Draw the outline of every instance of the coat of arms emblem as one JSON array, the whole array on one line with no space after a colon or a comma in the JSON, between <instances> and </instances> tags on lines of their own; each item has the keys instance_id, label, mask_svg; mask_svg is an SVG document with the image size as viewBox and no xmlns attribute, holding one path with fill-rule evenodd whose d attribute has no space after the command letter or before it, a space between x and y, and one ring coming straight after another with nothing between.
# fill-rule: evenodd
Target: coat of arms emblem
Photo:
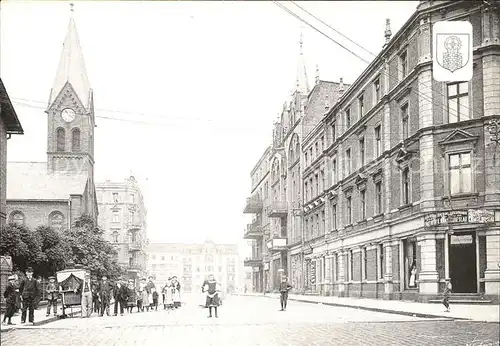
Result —
<instances>
[{"instance_id":1,"label":"coat of arms emblem","mask_svg":"<svg viewBox=\"0 0 500 346\"><path fill-rule=\"evenodd\" d=\"M452 21L448 22L438 22L433 25L433 71L434 79L442 82L463 81L472 79L472 27L469 21Z\"/></svg>"}]
</instances>

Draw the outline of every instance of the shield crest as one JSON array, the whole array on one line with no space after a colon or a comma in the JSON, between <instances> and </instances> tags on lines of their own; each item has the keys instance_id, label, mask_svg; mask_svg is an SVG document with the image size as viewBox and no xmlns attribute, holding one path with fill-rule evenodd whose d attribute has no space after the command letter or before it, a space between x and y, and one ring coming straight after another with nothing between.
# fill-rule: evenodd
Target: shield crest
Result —
<instances>
[{"instance_id":1,"label":"shield crest","mask_svg":"<svg viewBox=\"0 0 500 346\"><path fill-rule=\"evenodd\" d=\"M440 67L452 73L464 67L468 64L470 54L469 50L471 38L469 34L461 33L438 33L436 36L436 60Z\"/></svg>"}]
</instances>

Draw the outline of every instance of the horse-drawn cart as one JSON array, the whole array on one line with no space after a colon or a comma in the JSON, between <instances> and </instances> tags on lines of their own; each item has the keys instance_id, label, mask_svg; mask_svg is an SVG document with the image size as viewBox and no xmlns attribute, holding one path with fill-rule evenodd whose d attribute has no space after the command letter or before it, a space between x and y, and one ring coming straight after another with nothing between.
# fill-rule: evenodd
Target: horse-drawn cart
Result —
<instances>
[{"instance_id":1,"label":"horse-drawn cart","mask_svg":"<svg viewBox=\"0 0 500 346\"><path fill-rule=\"evenodd\" d=\"M59 291L62 297L62 302L63 318L67 316L65 312L66 308L74 309L73 307L82 305L82 289L85 278L85 274L88 274L90 277L90 271L82 268L76 268L72 269L67 269L57 272L57 280L59 287Z\"/></svg>"}]
</instances>

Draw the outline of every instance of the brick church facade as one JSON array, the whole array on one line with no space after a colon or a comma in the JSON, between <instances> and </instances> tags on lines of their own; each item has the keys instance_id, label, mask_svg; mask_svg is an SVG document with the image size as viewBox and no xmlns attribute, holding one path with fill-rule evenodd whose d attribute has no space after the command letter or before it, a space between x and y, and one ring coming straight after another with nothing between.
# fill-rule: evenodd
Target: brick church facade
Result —
<instances>
[{"instance_id":1,"label":"brick church facade","mask_svg":"<svg viewBox=\"0 0 500 346\"><path fill-rule=\"evenodd\" d=\"M7 204L6 219L10 223L24 224L32 229L42 225L49 225L61 230L69 228L76 218L86 213L97 220L98 210L94 179L94 132L95 124L93 96L87 75L74 19L71 17L53 87L50 92L49 103L46 111L48 132L47 139L47 162L7 162Z\"/></svg>"}]
</instances>

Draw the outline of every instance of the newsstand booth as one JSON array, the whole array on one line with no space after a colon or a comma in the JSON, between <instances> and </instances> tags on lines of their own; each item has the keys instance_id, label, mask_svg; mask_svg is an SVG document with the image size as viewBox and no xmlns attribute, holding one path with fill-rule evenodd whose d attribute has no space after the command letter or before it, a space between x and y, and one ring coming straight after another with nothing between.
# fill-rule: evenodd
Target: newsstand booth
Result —
<instances>
[{"instance_id":1,"label":"newsstand booth","mask_svg":"<svg viewBox=\"0 0 500 346\"><path fill-rule=\"evenodd\" d=\"M72 309L73 307L80 306L81 308L82 302L82 291L86 273L90 278L90 271L82 268L76 269L67 269L60 271L56 273L59 286L59 291L62 297L62 302L63 318L67 316L65 312L66 307Z\"/></svg>"}]
</instances>

